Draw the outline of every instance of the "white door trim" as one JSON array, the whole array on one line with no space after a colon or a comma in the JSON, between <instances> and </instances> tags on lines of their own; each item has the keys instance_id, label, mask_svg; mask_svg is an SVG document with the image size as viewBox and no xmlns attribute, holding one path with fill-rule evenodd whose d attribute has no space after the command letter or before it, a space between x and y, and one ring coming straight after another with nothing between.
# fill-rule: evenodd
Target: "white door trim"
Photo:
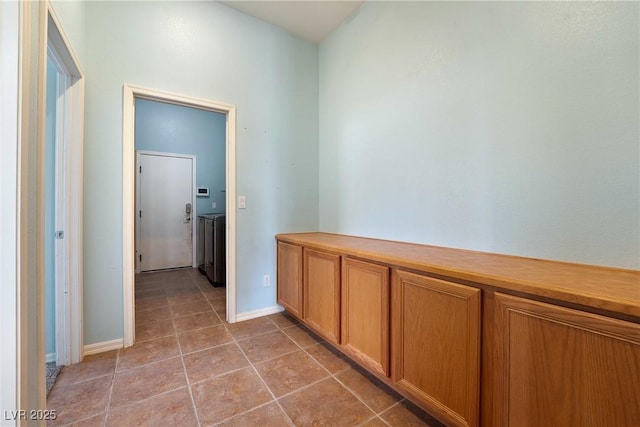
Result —
<instances>
[{"instance_id":1,"label":"white door trim","mask_svg":"<svg viewBox=\"0 0 640 427\"><path fill-rule=\"evenodd\" d=\"M0 49L2 56L0 63L0 147L0 233L0 268L3 284L0 288L0 296L4 307L0 311L0 341L3 347L0 353L0 407L15 410L46 407L44 349L44 271L43 233L44 217L42 208L44 201L43 182L46 82L47 31L49 18L52 14L47 2L0 2ZM79 78L79 90L74 92L79 101L74 110L82 118L82 78ZM3 425L21 425L27 423L18 419L4 421ZM74 127L78 134L81 154L82 126ZM77 225L81 225L81 210Z\"/></svg>"},{"instance_id":2,"label":"white door trim","mask_svg":"<svg viewBox=\"0 0 640 427\"><path fill-rule=\"evenodd\" d=\"M197 268L197 253L196 236L197 238L196 223L197 213L195 192L196 186L196 156L186 154L162 152L142 150L135 150L136 156L136 169L140 166L140 155L147 155L168 157L183 158L192 160L192 188L191 197L192 211L191 215L192 231L192 267ZM136 274L141 273L141 264L139 261L139 253L137 249L137 244L140 238L140 216L135 214L135 254ZM140 209L141 204L140 195L140 180L136 178L136 212Z\"/></svg>"},{"instance_id":3,"label":"white door trim","mask_svg":"<svg viewBox=\"0 0 640 427\"><path fill-rule=\"evenodd\" d=\"M56 242L56 363L64 365L81 362L83 354L83 257L82 253L83 199L83 144L84 112L84 77L78 60L51 4L47 1L47 47L60 76L58 80L58 92L63 94L57 101L56 140L57 149L56 156L57 183L56 188L56 229L64 231L64 238Z\"/></svg>"},{"instance_id":4,"label":"white door trim","mask_svg":"<svg viewBox=\"0 0 640 427\"><path fill-rule=\"evenodd\" d=\"M133 345L135 338L134 284L135 280L135 250L134 246L135 232L135 150L134 146L135 98L146 99L218 112L226 115L226 248L227 252L226 263L226 289L227 321L232 323L236 321L236 163L236 109L233 105L130 85L125 83L123 87L123 287L124 347Z\"/></svg>"}]
</instances>

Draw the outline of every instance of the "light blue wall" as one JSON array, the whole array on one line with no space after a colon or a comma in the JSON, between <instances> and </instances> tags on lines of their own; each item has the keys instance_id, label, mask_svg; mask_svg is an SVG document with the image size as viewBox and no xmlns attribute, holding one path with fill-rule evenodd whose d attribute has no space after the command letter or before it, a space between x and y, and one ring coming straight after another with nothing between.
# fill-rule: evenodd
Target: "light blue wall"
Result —
<instances>
[{"instance_id":1,"label":"light blue wall","mask_svg":"<svg viewBox=\"0 0 640 427\"><path fill-rule=\"evenodd\" d=\"M65 34L68 38L73 50L81 64L84 64L85 36L85 7L86 1L82 0L50 0L56 15L58 18Z\"/></svg>"},{"instance_id":2,"label":"light blue wall","mask_svg":"<svg viewBox=\"0 0 640 427\"><path fill-rule=\"evenodd\" d=\"M215 2L87 2L86 7L85 71L86 81L84 172L84 312L85 345L123 337L122 253L122 96L124 83L228 103L237 106L237 192L247 197L247 209L237 211L237 312L241 313L275 305L275 287L262 287L262 274L270 274L274 279L275 261L274 233L318 229L318 48L281 30Z\"/></svg>"},{"instance_id":3,"label":"light blue wall","mask_svg":"<svg viewBox=\"0 0 640 427\"><path fill-rule=\"evenodd\" d=\"M45 241L45 339L46 345L44 354L54 354L56 350L55 298L55 187L55 147L57 84L57 71L49 59L47 65L46 120L45 153L45 225L44 231Z\"/></svg>"},{"instance_id":4,"label":"light blue wall","mask_svg":"<svg viewBox=\"0 0 640 427\"><path fill-rule=\"evenodd\" d=\"M210 197L200 197L196 199L196 214L209 213L224 213L226 206L226 195L225 191L226 179L226 118L224 114L165 103L141 99L137 99L135 109L135 145L136 150L154 151L196 155L196 186L209 187ZM212 202L216 202L216 208L212 209Z\"/></svg>"},{"instance_id":5,"label":"light blue wall","mask_svg":"<svg viewBox=\"0 0 640 427\"><path fill-rule=\"evenodd\" d=\"M640 269L640 209L639 3L612 2L366 2L353 19L343 25L320 46L320 218L321 230L536 257Z\"/></svg>"},{"instance_id":6,"label":"light blue wall","mask_svg":"<svg viewBox=\"0 0 640 427\"><path fill-rule=\"evenodd\" d=\"M262 288L262 274L275 272L273 233L315 229L539 257L639 268L640 200L638 130L638 5L634 3L478 3L369 2L323 44L319 48L260 21L213 2L87 2L79 20L81 8L72 5L62 21L82 59L86 75L84 288L85 344L122 338L122 84L127 83L229 103L238 106L237 193L247 195L248 209L238 211L238 313L262 308L275 303L275 288Z\"/></svg>"}]
</instances>

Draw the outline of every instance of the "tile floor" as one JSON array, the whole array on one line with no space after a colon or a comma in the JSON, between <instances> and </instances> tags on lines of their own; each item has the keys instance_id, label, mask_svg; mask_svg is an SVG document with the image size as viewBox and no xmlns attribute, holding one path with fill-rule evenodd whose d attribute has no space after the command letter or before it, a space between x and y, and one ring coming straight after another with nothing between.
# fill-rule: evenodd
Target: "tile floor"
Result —
<instances>
[{"instance_id":1,"label":"tile floor","mask_svg":"<svg viewBox=\"0 0 640 427\"><path fill-rule=\"evenodd\" d=\"M376 380L372 379L292 318L279 314L233 324L225 323L225 288L213 288L196 269L186 269L167 272L144 274L136 277L136 344L128 348L85 357L83 362L63 369L48 399L48 408L57 410L57 419L48 425L89 426L358 426L434 426L440 424Z\"/></svg>"}]
</instances>

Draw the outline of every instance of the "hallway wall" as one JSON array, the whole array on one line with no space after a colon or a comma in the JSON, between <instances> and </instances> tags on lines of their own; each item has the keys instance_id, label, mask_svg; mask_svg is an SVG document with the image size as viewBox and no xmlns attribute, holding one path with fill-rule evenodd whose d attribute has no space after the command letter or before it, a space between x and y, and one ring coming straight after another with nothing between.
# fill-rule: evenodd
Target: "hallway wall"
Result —
<instances>
[{"instance_id":1,"label":"hallway wall","mask_svg":"<svg viewBox=\"0 0 640 427\"><path fill-rule=\"evenodd\" d=\"M226 114L142 99L137 99L135 111L135 149L140 150L195 155L196 164L196 186L208 187L210 191L209 197L196 197L196 215L208 213L224 213L226 208ZM212 202L216 203L216 208L212 208Z\"/></svg>"},{"instance_id":2,"label":"hallway wall","mask_svg":"<svg viewBox=\"0 0 640 427\"><path fill-rule=\"evenodd\" d=\"M86 2L85 70L86 74L84 233L84 311L85 345L123 338L122 181L122 96L125 83L231 104L237 106L237 193L247 197L247 209L237 212L237 313L243 313L275 305L275 286L262 287L262 276L269 273L275 280L275 233L318 229L318 109L317 46L292 36L284 31L215 2Z\"/></svg>"},{"instance_id":3,"label":"hallway wall","mask_svg":"<svg viewBox=\"0 0 640 427\"><path fill-rule=\"evenodd\" d=\"M640 268L640 56L639 4L619 2L366 2L356 15L331 35L320 47L320 228L326 231L542 258L628 268Z\"/></svg>"}]
</instances>

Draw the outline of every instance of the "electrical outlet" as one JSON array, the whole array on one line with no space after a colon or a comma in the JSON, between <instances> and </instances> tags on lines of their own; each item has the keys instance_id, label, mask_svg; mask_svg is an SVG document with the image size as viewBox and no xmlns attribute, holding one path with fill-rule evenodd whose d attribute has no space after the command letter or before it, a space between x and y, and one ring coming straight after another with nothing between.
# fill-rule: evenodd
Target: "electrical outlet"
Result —
<instances>
[{"instance_id":1,"label":"electrical outlet","mask_svg":"<svg viewBox=\"0 0 640 427\"><path fill-rule=\"evenodd\" d=\"M263 277L263 285L264 287L268 287L271 286L270 277L270 275L266 274Z\"/></svg>"},{"instance_id":2,"label":"electrical outlet","mask_svg":"<svg viewBox=\"0 0 640 427\"><path fill-rule=\"evenodd\" d=\"M212 209L216 209L217 205L218 204L214 201L213 203L212 201Z\"/></svg>"}]
</instances>

